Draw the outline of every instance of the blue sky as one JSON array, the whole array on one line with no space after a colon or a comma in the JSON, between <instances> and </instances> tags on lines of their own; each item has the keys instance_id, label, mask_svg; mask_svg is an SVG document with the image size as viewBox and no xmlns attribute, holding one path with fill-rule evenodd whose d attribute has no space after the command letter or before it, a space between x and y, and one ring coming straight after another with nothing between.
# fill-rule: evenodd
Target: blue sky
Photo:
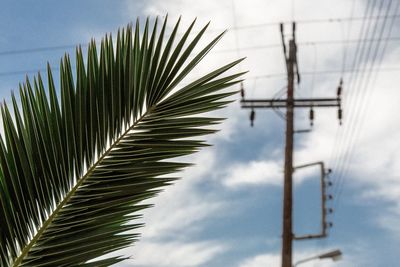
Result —
<instances>
[{"instance_id":1,"label":"blue sky","mask_svg":"<svg viewBox=\"0 0 400 267\"><path fill-rule=\"evenodd\" d=\"M347 46L342 41L359 39L363 20L310 23L305 21L333 18L363 17L369 2L372 16L383 15L390 3L389 14L395 14L397 1L384 0L380 10L381 1L353 0L322 1L314 0L230 0L212 1L154 0L146 1L110 0L76 1L3 1L0 5L0 95L6 100L24 79L26 71L30 77L38 70L43 69L47 61L56 68L64 52L73 53L75 44L87 44L92 36L99 40L105 33L112 32L139 18L170 15L170 26L182 14L185 26L197 16L197 29L211 20L210 32L205 37L205 42L224 29L230 30L189 79L202 74L213 68L245 55L248 59L235 70L249 70L244 86L248 97L269 99L286 85L285 75L267 77L267 75L285 73L278 22L296 20L299 46L299 66L303 81L295 88L297 97L315 96L334 97L340 78L344 77L344 126L338 127L336 110L318 110L313 132L296 136L295 165L323 160L333 170L332 179L334 186L328 189L335 199L330 205L336 210L328 219L335 224L326 240L295 242L295 259L297 260L339 247L344 253L343 261L335 263L329 261L311 262L302 266L396 266L400 241L400 138L400 116L398 98L400 49L398 40L383 41L378 49L371 49L371 59L375 51L379 52L374 66L367 58L369 45L357 47L357 42L348 42ZM142 240L133 247L120 252L134 258L118 265L142 267L156 266L243 267L278 266L280 261L280 251L284 131L284 121L270 110L257 111L255 127L250 129L247 110L241 110L238 101L217 114L229 119L220 127L221 131L209 140L214 145L189 158L198 165L182 173L183 179L151 201L156 206L145 212ZM295 172L295 204L294 217L295 233L304 234L319 231L319 199L318 168ZM308 128L307 112L299 111L296 115L296 128ZM379 38L379 30L372 36L377 20L364 23L373 39ZM400 20L396 18L391 33L391 38L400 36ZM364 71L341 74L343 63L346 69L351 69L354 63ZM388 36L391 19L388 19L382 39ZM47 47L63 47L38 51L25 50ZM339 72L325 74L317 72L326 70ZM383 55L380 66L379 61L381 51ZM360 61L354 61L358 54Z\"/></svg>"}]
</instances>

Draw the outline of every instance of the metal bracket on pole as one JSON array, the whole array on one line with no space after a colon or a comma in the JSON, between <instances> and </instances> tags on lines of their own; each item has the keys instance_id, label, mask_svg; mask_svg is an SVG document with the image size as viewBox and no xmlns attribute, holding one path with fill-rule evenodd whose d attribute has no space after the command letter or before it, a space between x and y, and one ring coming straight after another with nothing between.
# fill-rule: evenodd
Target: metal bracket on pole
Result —
<instances>
[{"instance_id":1,"label":"metal bracket on pole","mask_svg":"<svg viewBox=\"0 0 400 267\"><path fill-rule=\"evenodd\" d=\"M328 212L333 210L329 209L329 211L326 206L327 195L326 194L326 175L331 172L330 168L327 172L325 168L323 162L315 162L313 163L306 164L295 167L294 166L294 171L298 169L303 168L310 167L318 165L320 166L320 170L321 192L321 232L317 234L312 234L300 236L294 236L294 240L303 240L319 238L323 238L327 237L327 229L332 226L330 222L329 224L326 219L327 215Z\"/></svg>"}]
</instances>

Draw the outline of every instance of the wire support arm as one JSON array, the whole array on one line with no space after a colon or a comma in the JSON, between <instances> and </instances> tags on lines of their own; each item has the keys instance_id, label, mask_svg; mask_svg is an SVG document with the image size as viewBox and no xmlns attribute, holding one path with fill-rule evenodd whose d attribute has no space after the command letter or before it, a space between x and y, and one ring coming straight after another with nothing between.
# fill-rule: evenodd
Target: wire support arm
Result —
<instances>
[{"instance_id":1,"label":"wire support arm","mask_svg":"<svg viewBox=\"0 0 400 267\"><path fill-rule=\"evenodd\" d=\"M341 98L305 98L303 99L294 99L293 101L289 101L285 99L244 99L240 102L242 108L286 108L291 103L293 107L298 108L324 107L341 107Z\"/></svg>"}]
</instances>

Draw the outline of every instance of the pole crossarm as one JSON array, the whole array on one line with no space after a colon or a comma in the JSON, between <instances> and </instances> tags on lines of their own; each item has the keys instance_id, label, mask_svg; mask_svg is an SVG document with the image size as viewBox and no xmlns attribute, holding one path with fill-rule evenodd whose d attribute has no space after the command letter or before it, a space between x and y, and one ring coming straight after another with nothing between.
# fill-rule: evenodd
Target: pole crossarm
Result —
<instances>
[{"instance_id":1,"label":"pole crossarm","mask_svg":"<svg viewBox=\"0 0 400 267\"><path fill-rule=\"evenodd\" d=\"M309 234L311 235L295 236L294 235L294 240L302 240L317 239L326 238L327 236L327 234L314 234L316 235Z\"/></svg>"},{"instance_id":2,"label":"pole crossarm","mask_svg":"<svg viewBox=\"0 0 400 267\"><path fill-rule=\"evenodd\" d=\"M259 108L287 108L290 103L291 102L293 107L298 108L326 107L341 107L341 98L301 98L299 99L293 99L293 101L290 101L286 99L244 99L240 100L242 108L254 108L252 109Z\"/></svg>"}]
</instances>

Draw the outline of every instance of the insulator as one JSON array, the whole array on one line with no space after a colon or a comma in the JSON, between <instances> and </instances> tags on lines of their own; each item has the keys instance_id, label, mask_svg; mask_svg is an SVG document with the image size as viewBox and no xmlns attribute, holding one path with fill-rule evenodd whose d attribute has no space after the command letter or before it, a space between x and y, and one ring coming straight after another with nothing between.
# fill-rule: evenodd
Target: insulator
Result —
<instances>
[{"instance_id":1,"label":"insulator","mask_svg":"<svg viewBox=\"0 0 400 267\"><path fill-rule=\"evenodd\" d=\"M311 108L309 113L310 125L313 126L314 116L314 111L312 107Z\"/></svg>"},{"instance_id":2,"label":"insulator","mask_svg":"<svg viewBox=\"0 0 400 267\"><path fill-rule=\"evenodd\" d=\"M241 97L243 100L245 96L244 85L243 87L243 82L241 82L240 85L240 91Z\"/></svg>"},{"instance_id":3,"label":"insulator","mask_svg":"<svg viewBox=\"0 0 400 267\"><path fill-rule=\"evenodd\" d=\"M333 200L333 196L329 194L330 195L325 195L325 200Z\"/></svg>"},{"instance_id":4,"label":"insulator","mask_svg":"<svg viewBox=\"0 0 400 267\"><path fill-rule=\"evenodd\" d=\"M332 214L333 213L333 209L331 208L327 208L326 211L327 213Z\"/></svg>"},{"instance_id":5,"label":"insulator","mask_svg":"<svg viewBox=\"0 0 400 267\"><path fill-rule=\"evenodd\" d=\"M342 125L343 112L341 108L339 108L338 111L338 117L340 125Z\"/></svg>"},{"instance_id":6,"label":"insulator","mask_svg":"<svg viewBox=\"0 0 400 267\"><path fill-rule=\"evenodd\" d=\"M342 87L340 85L337 89L337 97L339 98L341 95L342 91Z\"/></svg>"},{"instance_id":7,"label":"insulator","mask_svg":"<svg viewBox=\"0 0 400 267\"><path fill-rule=\"evenodd\" d=\"M337 89L337 97L339 98L341 96L342 92L342 87L343 81L341 78L339 85Z\"/></svg>"},{"instance_id":8,"label":"insulator","mask_svg":"<svg viewBox=\"0 0 400 267\"><path fill-rule=\"evenodd\" d=\"M330 169L327 169L326 174L327 175L331 174L332 173L332 169L328 168Z\"/></svg>"},{"instance_id":9,"label":"insulator","mask_svg":"<svg viewBox=\"0 0 400 267\"><path fill-rule=\"evenodd\" d=\"M255 111L252 109L250 113L250 124L252 128L254 125L255 115Z\"/></svg>"},{"instance_id":10,"label":"insulator","mask_svg":"<svg viewBox=\"0 0 400 267\"><path fill-rule=\"evenodd\" d=\"M325 225L328 229L329 228L333 227L333 223L332 222L329 222L325 223Z\"/></svg>"},{"instance_id":11,"label":"insulator","mask_svg":"<svg viewBox=\"0 0 400 267\"><path fill-rule=\"evenodd\" d=\"M329 180L326 184L328 185L326 186L332 186L334 184L330 181Z\"/></svg>"}]
</instances>

